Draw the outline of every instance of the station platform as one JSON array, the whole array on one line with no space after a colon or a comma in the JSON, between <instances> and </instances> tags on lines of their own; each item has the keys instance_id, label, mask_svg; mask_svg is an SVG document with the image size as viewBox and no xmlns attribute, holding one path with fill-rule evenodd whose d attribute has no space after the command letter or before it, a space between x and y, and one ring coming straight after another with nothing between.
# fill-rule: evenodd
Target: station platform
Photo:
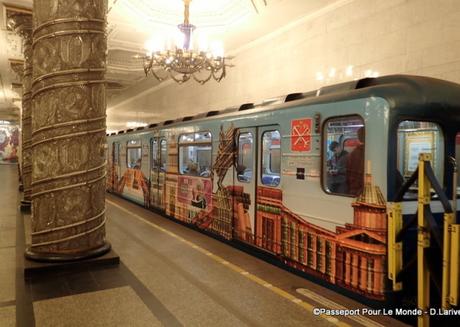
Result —
<instances>
[{"instance_id":1,"label":"station platform","mask_svg":"<svg viewBox=\"0 0 460 327\"><path fill-rule=\"evenodd\" d=\"M120 258L120 264L115 266L87 267L43 273L24 278L24 252L31 215L21 213L18 208L21 195L18 191L17 170L15 165L0 165L0 272L0 326L222 326L406 326L388 316L319 316L314 314L316 308L337 309L352 309L365 308L362 304L277 267L217 240L158 215L117 197L107 194L107 238Z\"/></svg>"}]
</instances>

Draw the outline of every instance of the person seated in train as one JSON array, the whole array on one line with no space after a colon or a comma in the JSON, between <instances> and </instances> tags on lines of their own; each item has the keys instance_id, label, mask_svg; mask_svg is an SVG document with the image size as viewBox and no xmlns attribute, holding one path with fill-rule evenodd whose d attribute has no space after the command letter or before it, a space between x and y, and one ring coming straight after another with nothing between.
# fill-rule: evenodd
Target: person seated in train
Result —
<instances>
[{"instance_id":1,"label":"person seated in train","mask_svg":"<svg viewBox=\"0 0 460 327\"><path fill-rule=\"evenodd\" d=\"M133 166L134 169L140 169L141 167L141 158L138 158L136 162Z\"/></svg>"},{"instance_id":2,"label":"person seated in train","mask_svg":"<svg viewBox=\"0 0 460 327\"><path fill-rule=\"evenodd\" d=\"M358 144L348 156L346 172L348 189L348 194L353 195L358 195L362 192L364 180L364 148L365 132L364 127L360 127L357 131Z\"/></svg>"},{"instance_id":3,"label":"person seated in train","mask_svg":"<svg viewBox=\"0 0 460 327\"><path fill-rule=\"evenodd\" d=\"M348 152L344 150L342 146L336 141L332 141L329 146L329 150L333 153L331 157L328 162L328 185L329 191L334 193L347 194L347 178L346 174L347 170L347 166Z\"/></svg>"},{"instance_id":4,"label":"person seated in train","mask_svg":"<svg viewBox=\"0 0 460 327\"><path fill-rule=\"evenodd\" d=\"M210 167L204 167L201 169L200 176L201 177L210 177L211 173L210 169L208 168Z\"/></svg>"},{"instance_id":5,"label":"person seated in train","mask_svg":"<svg viewBox=\"0 0 460 327\"><path fill-rule=\"evenodd\" d=\"M198 168L198 164L192 161L188 161L190 162L188 163L185 171L187 174L194 175L198 176L199 175Z\"/></svg>"}]
</instances>

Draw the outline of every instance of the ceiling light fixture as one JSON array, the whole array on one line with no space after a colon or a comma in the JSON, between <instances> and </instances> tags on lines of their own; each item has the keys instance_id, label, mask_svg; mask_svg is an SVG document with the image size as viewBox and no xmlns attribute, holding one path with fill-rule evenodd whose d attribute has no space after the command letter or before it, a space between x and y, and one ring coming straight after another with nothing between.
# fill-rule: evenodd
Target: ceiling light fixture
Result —
<instances>
[{"instance_id":1,"label":"ceiling light fixture","mask_svg":"<svg viewBox=\"0 0 460 327\"><path fill-rule=\"evenodd\" d=\"M189 8L191 0L184 0L184 23L179 25L180 36L175 45L168 41L168 45L164 47L160 46L153 41L146 42L147 55L143 57L144 61L144 69L146 76L150 73L160 82L164 80L169 76L180 85L192 78L199 83L203 84L207 82L212 78L219 83L226 75L226 67L233 66L226 63L226 59L232 59L224 56L223 47L221 43L216 43L211 46L211 50L208 49L206 40L201 40L198 49L193 49L194 43L192 39L192 34L196 27L189 22ZM161 76L155 71L160 68L167 73Z\"/></svg>"}]
</instances>

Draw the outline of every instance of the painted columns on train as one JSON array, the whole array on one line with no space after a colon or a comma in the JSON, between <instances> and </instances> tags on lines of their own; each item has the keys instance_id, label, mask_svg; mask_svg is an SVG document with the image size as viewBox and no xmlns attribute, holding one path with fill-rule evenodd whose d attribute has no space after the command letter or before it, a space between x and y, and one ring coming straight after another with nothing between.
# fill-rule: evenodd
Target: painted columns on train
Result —
<instances>
[{"instance_id":1,"label":"painted columns on train","mask_svg":"<svg viewBox=\"0 0 460 327\"><path fill-rule=\"evenodd\" d=\"M22 82L23 87L22 108L21 124L22 126L22 141L21 145L22 153L21 168L24 193L24 197L21 202L22 208L30 208L31 202L31 173L32 169L31 154L31 101L32 95L31 91L32 79L32 15L24 13L17 13L12 18L14 22L14 30L22 37L24 54L24 66Z\"/></svg>"},{"instance_id":2,"label":"painted columns on train","mask_svg":"<svg viewBox=\"0 0 460 327\"><path fill-rule=\"evenodd\" d=\"M105 187L106 165L105 161L106 123L106 103L105 84L106 54L107 42L105 33L107 5L105 0L34 0L33 60L32 139L33 166L32 171L32 200L31 245L26 251L26 256L31 259L48 260L69 260L85 258L105 253L111 249L105 238Z\"/></svg>"}]
</instances>

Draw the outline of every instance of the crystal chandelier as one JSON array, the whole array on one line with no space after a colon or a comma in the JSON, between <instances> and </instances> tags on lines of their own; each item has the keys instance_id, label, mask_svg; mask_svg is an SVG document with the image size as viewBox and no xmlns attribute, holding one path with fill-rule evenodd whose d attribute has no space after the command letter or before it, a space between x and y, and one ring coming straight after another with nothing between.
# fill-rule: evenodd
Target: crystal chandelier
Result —
<instances>
[{"instance_id":1,"label":"crystal chandelier","mask_svg":"<svg viewBox=\"0 0 460 327\"><path fill-rule=\"evenodd\" d=\"M189 22L189 7L191 0L184 0L184 24L177 25L183 37L183 43L163 49L153 49L152 44L146 44L147 54L144 58L144 69L146 76L150 73L160 82L164 80L169 76L180 85L192 78L199 83L203 84L207 82L212 78L219 83L226 75L226 67L232 67L225 61L232 58L224 56L222 47L217 46L211 51L205 51L205 49L195 50L192 46L192 33L196 27ZM166 71L163 74L156 72L158 69Z\"/></svg>"}]
</instances>

